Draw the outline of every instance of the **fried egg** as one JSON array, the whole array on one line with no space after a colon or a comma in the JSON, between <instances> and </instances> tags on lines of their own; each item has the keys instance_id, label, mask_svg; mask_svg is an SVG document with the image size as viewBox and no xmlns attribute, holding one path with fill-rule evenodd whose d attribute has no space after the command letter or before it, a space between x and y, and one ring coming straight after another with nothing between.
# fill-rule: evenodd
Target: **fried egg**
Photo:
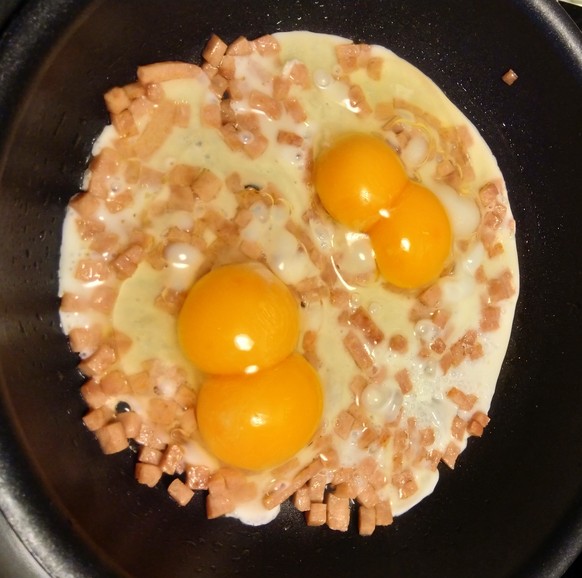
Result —
<instances>
[{"instance_id":1,"label":"fried egg","mask_svg":"<svg viewBox=\"0 0 582 578\"><path fill-rule=\"evenodd\" d=\"M62 326L88 380L81 390L90 409L84 420L108 454L125 449L130 438L139 452L135 477L153 487L163 475L174 477L169 494L183 506L195 491L208 491L207 516L229 515L256 526L273 520L287 497L306 514L307 523L346 531L350 510L358 511L361 534L367 534L419 503L436 487L440 462L452 468L470 436L481 436L508 343L519 285L515 230L504 181L492 153L473 125L423 73L385 48L353 43L345 38L308 32L288 32L225 44L216 35L208 42L202 66L170 62L139 67L138 82L109 90L105 98L112 120L96 141L81 193L72 199L65 218L59 270Z\"/></svg>"}]
</instances>

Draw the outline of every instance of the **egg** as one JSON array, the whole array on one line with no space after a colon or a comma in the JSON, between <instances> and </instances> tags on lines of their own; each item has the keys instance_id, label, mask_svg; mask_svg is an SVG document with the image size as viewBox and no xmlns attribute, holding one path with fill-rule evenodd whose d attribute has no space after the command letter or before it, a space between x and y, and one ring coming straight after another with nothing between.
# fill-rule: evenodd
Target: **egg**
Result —
<instances>
[{"instance_id":1,"label":"egg","mask_svg":"<svg viewBox=\"0 0 582 578\"><path fill-rule=\"evenodd\" d=\"M492 397L508 343L519 287L515 229L504 181L493 155L473 125L424 74L385 48L312 32L285 32L250 40L241 37L228 46L214 35L204 51L204 66L174 62L140 66L137 82L111 89L104 97L112 119L96 141L80 194L71 199L64 222L59 277L62 325L87 380L81 391L90 409L84 419L107 454L124 450L130 438L140 447L135 472L138 482L152 486L174 477L169 494L183 506L196 491L206 492L207 517L232 516L247 524L266 524L278 515L281 504L290 497L312 526L325 522L334 530L348 530L350 515L360 516L359 532L366 536L423 501L435 488L442 467L454 467L470 438L485 434ZM326 520L317 519L311 503L325 504ZM120 401L130 412L118 412Z\"/></svg>"}]
</instances>

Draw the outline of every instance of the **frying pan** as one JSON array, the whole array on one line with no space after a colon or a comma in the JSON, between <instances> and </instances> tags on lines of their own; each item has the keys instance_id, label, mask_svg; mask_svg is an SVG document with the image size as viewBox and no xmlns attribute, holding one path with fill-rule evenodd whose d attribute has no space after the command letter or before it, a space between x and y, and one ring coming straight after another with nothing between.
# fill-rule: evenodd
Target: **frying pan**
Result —
<instances>
[{"instance_id":1,"label":"frying pan","mask_svg":"<svg viewBox=\"0 0 582 578\"><path fill-rule=\"evenodd\" d=\"M2 39L0 57L0 509L23 546L51 576L160 578L202 576L381 576L387 578L446 578L559 577L582 548L582 382L581 378L582 196L582 35L552 0L492 0L472 3L461 0L358 0L229 1L129 0L40 0L24 4ZM348 533L305 527L301 515L289 507L270 525L251 528L231 519L204 521L202 495L184 508L173 505L163 487L152 490L136 485L132 474L135 457L130 451L106 458L80 420L85 410L78 389L83 382L58 323L57 266L64 207L78 188L94 139L108 119L100 96L111 86L131 82L138 64L168 59L198 60L205 40L214 31L229 41L242 34L249 37L289 29L309 29L387 46L429 75L483 133L504 172L517 225L522 287L511 342L490 413L492 422L482 439L470 442L453 472L443 469L436 491L417 507L364 540L353 526ZM509 67L518 72L519 80L509 88L500 78Z\"/></svg>"}]
</instances>

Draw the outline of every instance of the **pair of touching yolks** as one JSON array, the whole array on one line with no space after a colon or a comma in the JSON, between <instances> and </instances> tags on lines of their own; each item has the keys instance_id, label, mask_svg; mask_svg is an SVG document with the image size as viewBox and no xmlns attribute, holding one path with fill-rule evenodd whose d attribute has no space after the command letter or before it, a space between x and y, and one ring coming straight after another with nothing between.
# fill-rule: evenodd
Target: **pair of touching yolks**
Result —
<instances>
[{"instance_id":1,"label":"pair of touching yolks","mask_svg":"<svg viewBox=\"0 0 582 578\"><path fill-rule=\"evenodd\" d=\"M256 263L227 265L214 269L195 283L188 294L178 318L178 334L182 349L195 366L207 375L198 393L196 413L200 435L208 448L216 457L230 465L252 470L261 470L278 465L291 458L308 443L320 423L323 405L322 387L316 371L301 355L294 353L299 338L299 313L297 303L289 288L264 266Z\"/></svg>"},{"instance_id":2,"label":"pair of touching yolks","mask_svg":"<svg viewBox=\"0 0 582 578\"><path fill-rule=\"evenodd\" d=\"M452 238L451 227L446 211L434 193L425 187L409 179L399 158L390 146L381 138L366 134L350 134L342 137L319 154L314 163L314 186L323 206L333 218L351 229L369 234L378 268L383 278L394 286L404 289L411 289L421 287L435 280L441 273L450 254Z\"/></svg>"}]
</instances>

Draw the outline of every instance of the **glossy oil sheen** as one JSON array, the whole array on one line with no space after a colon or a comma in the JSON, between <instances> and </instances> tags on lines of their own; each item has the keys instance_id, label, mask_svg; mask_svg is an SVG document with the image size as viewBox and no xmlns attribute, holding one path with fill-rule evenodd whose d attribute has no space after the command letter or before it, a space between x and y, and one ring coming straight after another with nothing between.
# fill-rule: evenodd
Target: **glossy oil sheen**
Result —
<instances>
[{"instance_id":1,"label":"glossy oil sheen","mask_svg":"<svg viewBox=\"0 0 582 578\"><path fill-rule=\"evenodd\" d=\"M129 576L137 578L208 576L380 576L389 578L520 577L558 578L582 546L582 437L580 369L582 258L580 141L582 137L582 37L552 0L493 0L468 6L466 0L360 1L356 12L352 2L298 0L294 2L113 1L37 0L21 11L0 46L0 507L27 547L54 576ZM175 507L164 492L137 487L131 475L132 454L104 457L79 420L84 410L78 391L81 381L58 325L57 272L62 219L68 199L77 191L93 140L107 119L100 95L112 85L130 82L138 64L167 59L198 59L205 40L215 31L230 42L242 33L252 38L271 31L308 29L384 45L423 70L476 125L492 149L505 176L517 224L522 286L513 336L491 411L492 423L484 438L464 453L454 473L443 470L438 490L415 510L363 540L354 528L347 534L305 527L300 514L289 508L269 526L250 529L231 519L203 521L201 495L183 510ZM499 79L509 67L518 72L519 80L510 88Z\"/></svg>"}]
</instances>

